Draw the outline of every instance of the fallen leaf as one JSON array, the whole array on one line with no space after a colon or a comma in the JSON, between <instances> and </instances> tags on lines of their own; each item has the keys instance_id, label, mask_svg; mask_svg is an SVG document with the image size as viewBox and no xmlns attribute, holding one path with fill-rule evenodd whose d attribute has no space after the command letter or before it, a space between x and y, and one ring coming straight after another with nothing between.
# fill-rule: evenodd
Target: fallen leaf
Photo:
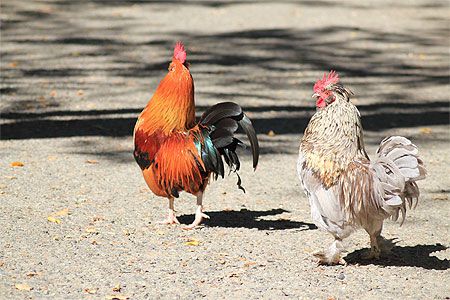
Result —
<instances>
[{"instance_id":1,"label":"fallen leaf","mask_svg":"<svg viewBox=\"0 0 450 300\"><path fill-rule=\"evenodd\" d=\"M248 262L244 263L244 267L249 267L258 263L251 261Z\"/></svg>"},{"instance_id":2,"label":"fallen leaf","mask_svg":"<svg viewBox=\"0 0 450 300\"><path fill-rule=\"evenodd\" d=\"M419 54L419 59L421 60L425 60L426 58L426 54L422 53Z\"/></svg>"},{"instance_id":3,"label":"fallen leaf","mask_svg":"<svg viewBox=\"0 0 450 300\"><path fill-rule=\"evenodd\" d=\"M111 300L125 300L129 299L129 297L121 294L116 294L114 295L108 295L107 294L106 299Z\"/></svg>"},{"instance_id":4,"label":"fallen leaf","mask_svg":"<svg viewBox=\"0 0 450 300\"><path fill-rule=\"evenodd\" d=\"M52 90L50 93L51 98L52 97L56 97L57 95L57 94L56 90Z\"/></svg>"},{"instance_id":5,"label":"fallen leaf","mask_svg":"<svg viewBox=\"0 0 450 300\"><path fill-rule=\"evenodd\" d=\"M39 273L37 272L31 271L33 272L29 272L26 274L24 274L28 277L33 277L39 275Z\"/></svg>"},{"instance_id":6,"label":"fallen leaf","mask_svg":"<svg viewBox=\"0 0 450 300\"><path fill-rule=\"evenodd\" d=\"M270 137L272 137L276 135L274 131L272 130L271 130L266 134Z\"/></svg>"},{"instance_id":7,"label":"fallen leaf","mask_svg":"<svg viewBox=\"0 0 450 300\"><path fill-rule=\"evenodd\" d=\"M435 200L448 200L448 195L442 194L434 196L433 197L432 199Z\"/></svg>"},{"instance_id":8,"label":"fallen leaf","mask_svg":"<svg viewBox=\"0 0 450 300\"><path fill-rule=\"evenodd\" d=\"M15 288L19 290L26 291L30 291L34 288L31 287L27 284L15 284Z\"/></svg>"},{"instance_id":9,"label":"fallen leaf","mask_svg":"<svg viewBox=\"0 0 450 300\"><path fill-rule=\"evenodd\" d=\"M428 127L423 127L425 128L420 128L420 133L424 134L428 134L432 133L432 129Z\"/></svg>"},{"instance_id":10,"label":"fallen leaf","mask_svg":"<svg viewBox=\"0 0 450 300\"><path fill-rule=\"evenodd\" d=\"M16 68L18 64L18 63L14 61L14 62L9 63L9 67L12 68Z\"/></svg>"},{"instance_id":11,"label":"fallen leaf","mask_svg":"<svg viewBox=\"0 0 450 300\"><path fill-rule=\"evenodd\" d=\"M23 167L24 165L25 164L19 161L15 161L11 163L11 166L14 167Z\"/></svg>"},{"instance_id":12,"label":"fallen leaf","mask_svg":"<svg viewBox=\"0 0 450 300\"><path fill-rule=\"evenodd\" d=\"M99 162L95 160L86 160L86 163L93 164L98 164Z\"/></svg>"},{"instance_id":13,"label":"fallen leaf","mask_svg":"<svg viewBox=\"0 0 450 300\"><path fill-rule=\"evenodd\" d=\"M96 233L98 232L95 227L90 226L86 228L85 231L85 232L90 233Z\"/></svg>"},{"instance_id":14,"label":"fallen leaf","mask_svg":"<svg viewBox=\"0 0 450 300\"><path fill-rule=\"evenodd\" d=\"M55 224L60 224L61 222L61 220L56 218L52 216L48 216L47 220L50 222L57 223Z\"/></svg>"},{"instance_id":15,"label":"fallen leaf","mask_svg":"<svg viewBox=\"0 0 450 300\"><path fill-rule=\"evenodd\" d=\"M198 240L194 239L188 239L188 241L184 243L186 244L184 245L191 246L197 246L201 243Z\"/></svg>"},{"instance_id":16,"label":"fallen leaf","mask_svg":"<svg viewBox=\"0 0 450 300\"><path fill-rule=\"evenodd\" d=\"M69 214L69 210L70 209L67 208L63 209L52 214L52 216L65 216Z\"/></svg>"},{"instance_id":17,"label":"fallen leaf","mask_svg":"<svg viewBox=\"0 0 450 300\"><path fill-rule=\"evenodd\" d=\"M85 288L84 291L85 292L89 294L95 294L97 293L97 289L93 288L95 289L87 288Z\"/></svg>"},{"instance_id":18,"label":"fallen leaf","mask_svg":"<svg viewBox=\"0 0 450 300\"><path fill-rule=\"evenodd\" d=\"M115 292L120 292L121 290L121 285L120 284L116 284L113 288L112 290Z\"/></svg>"}]
</instances>

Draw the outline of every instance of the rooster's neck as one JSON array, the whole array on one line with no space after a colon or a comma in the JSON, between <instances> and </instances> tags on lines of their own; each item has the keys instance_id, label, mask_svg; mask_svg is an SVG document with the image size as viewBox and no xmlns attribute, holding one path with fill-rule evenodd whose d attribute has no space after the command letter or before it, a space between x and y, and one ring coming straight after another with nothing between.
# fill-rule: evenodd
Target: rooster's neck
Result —
<instances>
[{"instance_id":1,"label":"rooster's neck","mask_svg":"<svg viewBox=\"0 0 450 300\"><path fill-rule=\"evenodd\" d=\"M310 121L301 142L300 150L305 158L305 166L316 173L326 186L331 186L350 162L359 157L366 157L363 142L363 135L359 112L355 106L349 102L338 99L323 109L318 110Z\"/></svg>"},{"instance_id":2,"label":"rooster's neck","mask_svg":"<svg viewBox=\"0 0 450 300\"><path fill-rule=\"evenodd\" d=\"M139 120L144 119L141 124L145 124L145 130L148 132L160 131L168 136L171 132L180 131L185 131L191 128L195 125L195 113L194 90L193 80L189 73L176 77L167 75L161 82L147 106L141 114Z\"/></svg>"}]
</instances>

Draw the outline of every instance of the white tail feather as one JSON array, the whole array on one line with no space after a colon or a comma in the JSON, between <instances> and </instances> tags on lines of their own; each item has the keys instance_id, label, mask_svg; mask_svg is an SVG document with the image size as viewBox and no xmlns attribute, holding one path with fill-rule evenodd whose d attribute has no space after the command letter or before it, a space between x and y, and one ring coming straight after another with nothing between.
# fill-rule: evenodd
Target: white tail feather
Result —
<instances>
[{"instance_id":1,"label":"white tail feather","mask_svg":"<svg viewBox=\"0 0 450 300\"><path fill-rule=\"evenodd\" d=\"M406 202L409 208L417 205L419 193L419 189L415 181L424 179L426 175L426 170L423 165L423 161L418 157L418 149L411 141L404 137L398 136L392 136L384 139L377 150L377 159L374 160L371 165L381 183L384 193L384 202L383 209L390 214L394 221L398 219L400 210L402 213L402 224L406 213Z\"/></svg>"}]
</instances>

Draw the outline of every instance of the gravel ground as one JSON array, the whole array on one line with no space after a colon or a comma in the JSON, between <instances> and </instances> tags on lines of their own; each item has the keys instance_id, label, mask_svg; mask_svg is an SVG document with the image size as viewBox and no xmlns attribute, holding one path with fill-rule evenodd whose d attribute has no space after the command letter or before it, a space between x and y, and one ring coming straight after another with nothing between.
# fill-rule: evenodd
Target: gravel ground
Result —
<instances>
[{"instance_id":1,"label":"gravel ground","mask_svg":"<svg viewBox=\"0 0 450 300\"><path fill-rule=\"evenodd\" d=\"M449 167L449 7L446 1L184 1L3 1L1 5L1 83L0 228L0 299L191 299L204 297L208 299L444 299L450 297ZM409 213L403 226L387 221L383 235L397 241L392 257L371 261L361 259L368 246L368 237L360 230L347 240L346 266L318 266L310 253L331 242L331 238L311 223L308 204L295 175L296 154L299 140L314 109L310 96L313 81L330 68L337 69L346 84L355 91L363 120L369 153L373 153L382 138L390 134L401 134L410 138L419 146L430 175L421 185L422 195L417 209ZM196 86L196 100L199 113L216 101L233 100L244 106L259 133L262 149L260 165L255 173L251 170L249 153L243 153L244 168L241 173L246 195L236 188L234 176L212 183L208 189L205 201L210 220L197 230L184 232L180 227L155 224L166 215L167 202L150 194L132 157L131 131L137 115L149 98L166 69L173 45L178 39L185 42ZM184 194L175 203L180 221L185 224L192 222L195 205L194 197ZM23 163L23 167L11 167L15 160Z\"/></svg>"}]
</instances>

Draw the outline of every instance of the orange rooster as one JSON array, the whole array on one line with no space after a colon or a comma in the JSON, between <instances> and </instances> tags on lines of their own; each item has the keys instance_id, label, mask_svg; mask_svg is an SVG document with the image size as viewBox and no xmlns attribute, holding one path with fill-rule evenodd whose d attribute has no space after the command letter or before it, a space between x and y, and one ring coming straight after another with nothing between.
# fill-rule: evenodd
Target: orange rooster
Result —
<instances>
[{"instance_id":1,"label":"orange rooster","mask_svg":"<svg viewBox=\"0 0 450 300\"><path fill-rule=\"evenodd\" d=\"M186 61L186 52L182 43L178 42L175 47L172 61L169 66L167 75L163 78L150 101L139 116L134 129L134 156L143 173L144 178L151 191L155 194L169 199L169 213L167 219L161 223L168 224L179 224L174 211L174 198L178 198L181 190L197 196L197 206L194 222L184 229L192 229L201 223L203 218L209 218L203 211L202 201L204 192L212 173L215 178L224 176L224 167L223 158L232 171L237 172L240 167L239 159L235 151L238 146L245 146L234 135L239 125L243 128L250 141L253 158L253 168L257 167L259 156L259 147L257 137L251 122L239 105L231 102L224 102L215 105L206 110L197 124L195 119L194 82L189 70L189 65ZM240 178L238 174L238 187L242 189Z\"/></svg>"}]
</instances>

